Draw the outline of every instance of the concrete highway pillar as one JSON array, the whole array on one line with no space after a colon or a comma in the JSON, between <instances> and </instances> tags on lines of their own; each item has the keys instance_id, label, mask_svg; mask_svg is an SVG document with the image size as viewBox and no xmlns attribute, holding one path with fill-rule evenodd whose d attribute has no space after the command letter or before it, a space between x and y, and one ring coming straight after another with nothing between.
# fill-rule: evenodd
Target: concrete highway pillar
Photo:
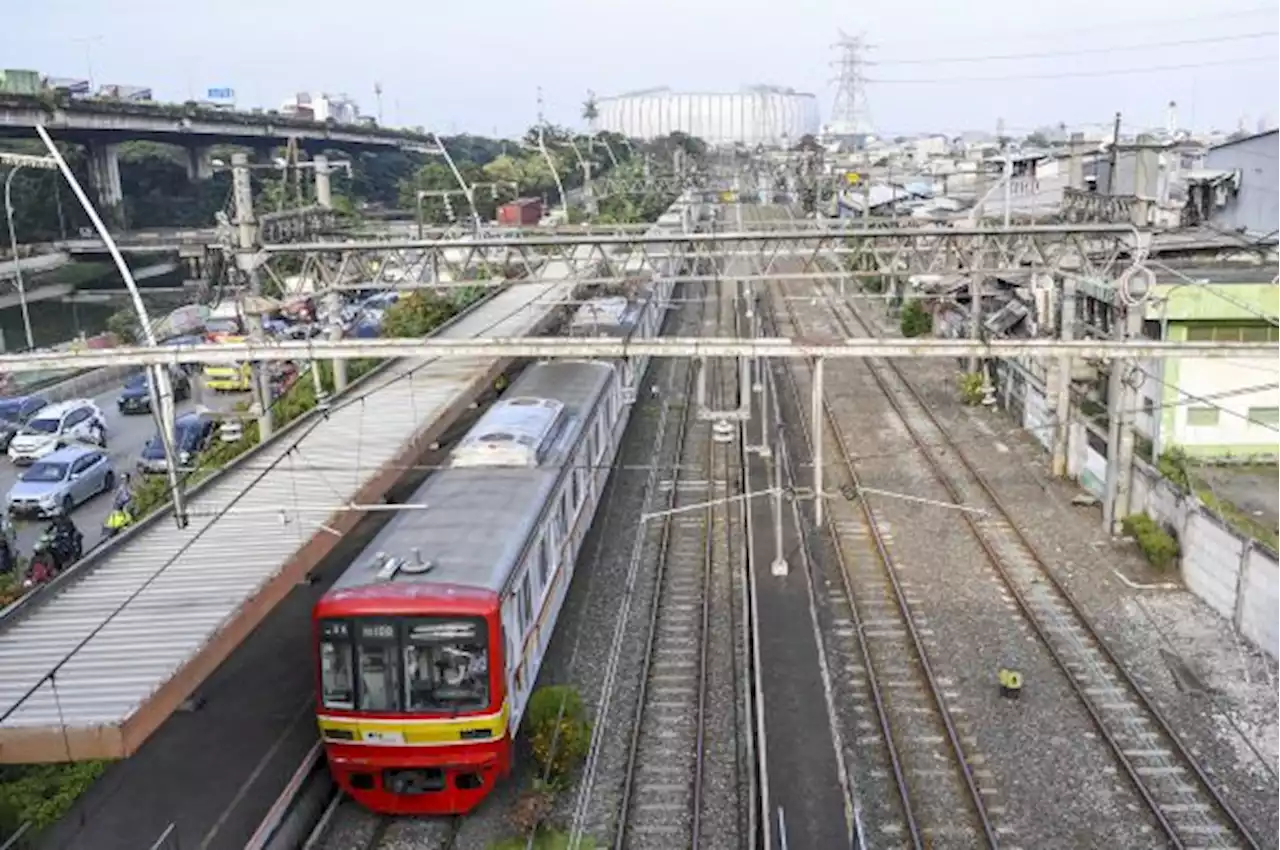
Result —
<instances>
[{"instance_id":1,"label":"concrete highway pillar","mask_svg":"<svg viewBox=\"0 0 1280 850\"><path fill-rule=\"evenodd\" d=\"M213 175L212 152L212 146L192 146L187 149L188 155L188 177L190 181L195 182L210 179Z\"/></svg>"},{"instance_id":2,"label":"concrete highway pillar","mask_svg":"<svg viewBox=\"0 0 1280 850\"><path fill-rule=\"evenodd\" d=\"M93 142L88 145L90 181L96 192L100 214L107 223L118 227L123 225L123 198L118 155L119 145L115 144Z\"/></svg>"},{"instance_id":3,"label":"concrete highway pillar","mask_svg":"<svg viewBox=\"0 0 1280 850\"><path fill-rule=\"evenodd\" d=\"M327 209L332 208L331 186L328 162L326 156L322 154L316 154L313 158L315 177L315 185L316 201L319 206Z\"/></svg>"}]
</instances>

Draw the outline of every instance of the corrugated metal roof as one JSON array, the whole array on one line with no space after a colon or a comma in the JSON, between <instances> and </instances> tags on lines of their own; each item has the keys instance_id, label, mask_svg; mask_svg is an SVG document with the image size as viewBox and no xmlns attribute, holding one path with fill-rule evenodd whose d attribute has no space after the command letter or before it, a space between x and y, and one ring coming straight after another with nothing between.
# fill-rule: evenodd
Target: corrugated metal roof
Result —
<instances>
[{"instance_id":1,"label":"corrugated metal roof","mask_svg":"<svg viewBox=\"0 0 1280 850\"><path fill-rule=\"evenodd\" d=\"M475 358L397 363L357 392L366 400L336 409L289 452L289 436L245 466L230 471L192 500L189 528L180 531L170 522L156 522L101 558L86 575L0 633L0 712L6 712L71 652L75 651L57 673L57 702L47 680L0 725L0 739L11 728L110 726L126 721L235 616L240 607L277 574L297 549L309 541L338 505L349 503L363 484L398 453L405 442L445 410L457 396L489 370L492 360ZM570 282L510 288L444 331L443 337L523 336L573 291ZM226 514L213 516L234 502Z\"/></svg>"}]
</instances>

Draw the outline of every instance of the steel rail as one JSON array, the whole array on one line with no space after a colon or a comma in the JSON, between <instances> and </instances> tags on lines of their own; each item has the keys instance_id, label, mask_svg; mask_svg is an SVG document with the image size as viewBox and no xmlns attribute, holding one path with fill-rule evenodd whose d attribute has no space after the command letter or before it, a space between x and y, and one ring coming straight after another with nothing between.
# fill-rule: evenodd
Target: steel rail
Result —
<instances>
[{"instance_id":1,"label":"steel rail","mask_svg":"<svg viewBox=\"0 0 1280 850\"><path fill-rule=\"evenodd\" d=\"M1167 720L1112 652L1093 622L1022 531L987 480L976 468L895 364L888 362L887 367L896 377L906 396L910 398L943 439L951 457L956 458L1010 528L1018 544L1055 591L1066 603L1070 613L1092 640L1105 661L1112 667L1136 699L1137 706L1148 714L1173 747L1173 753L1188 766L1232 829L1253 850L1260 850L1258 843L1209 778L1200 763L1188 750ZM1180 850L1188 846L1154 797L1152 790L1080 682L1071 671L1067 660L1053 641L1022 590L1010 574L1004 560L969 512L959 513L1038 637L1062 672L1139 793L1174 846ZM954 503L962 504L963 498L956 485L942 467L930 445L912 423L877 366L868 361L869 371L933 472ZM844 308L868 334L873 333L870 323L849 303ZM822 295L839 323L849 329L827 289Z\"/></svg>"},{"instance_id":2,"label":"steel rail","mask_svg":"<svg viewBox=\"0 0 1280 850\"><path fill-rule=\"evenodd\" d=\"M878 561L883 567L931 697L962 780L989 846L995 848L999 846L997 834L975 780L973 768L966 755L937 677L933 670L913 613L897 575L897 569L880 527L865 498L857 498L858 503ZM858 644L883 734L891 759L909 830L915 847L922 848L928 846L911 804L911 791L901 764L900 750L893 736L889 710L881 693L876 667L866 642L856 597L833 516L828 512L824 522L839 564L841 579L859 637ZM831 404L824 397L822 407L846 472L857 492L861 492L862 482ZM793 373L786 369L794 402L801 410L798 387ZM800 323L790 302L783 301L794 328L799 328ZM802 432L809 441L809 433L805 417L801 416ZM821 439L821 423L814 423L815 439Z\"/></svg>"},{"instance_id":3,"label":"steel rail","mask_svg":"<svg viewBox=\"0 0 1280 850\"><path fill-rule=\"evenodd\" d=\"M639 761L650 681L661 613L663 609L662 599L677 515L670 511L676 507L686 447L692 428L697 421L694 399L696 386L694 363L686 366L683 411L674 449L670 492L662 522L658 547L658 559L653 582L654 594L648 620L638 693L628 745L623 787L618 806L619 818L613 844L615 850L623 850L627 844L636 779L640 769ZM698 673L698 715L696 719L698 740L701 745L706 672L704 663ZM696 778L702 774L702 753L700 745L695 757L695 795L701 793L701 782ZM700 652L705 659L705 645L709 638L705 628L700 628ZM709 591L704 582L703 591L704 622ZM706 310L706 302L703 298L698 314L700 324ZM691 832L691 847L698 847L698 833ZM704 528L704 536L710 538L710 527L708 523ZM693 804L696 812L699 801L695 797ZM694 827L701 825L695 815ZM714 444L708 435L709 450ZM710 482L710 468L706 471Z\"/></svg>"}]
</instances>

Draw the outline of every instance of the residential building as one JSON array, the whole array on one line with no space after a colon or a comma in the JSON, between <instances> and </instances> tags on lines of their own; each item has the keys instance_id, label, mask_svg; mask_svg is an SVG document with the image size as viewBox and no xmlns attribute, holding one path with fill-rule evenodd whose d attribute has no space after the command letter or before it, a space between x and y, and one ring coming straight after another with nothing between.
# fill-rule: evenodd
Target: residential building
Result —
<instances>
[{"instance_id":1,"label":"residential building","mask_svg":"<svg viewBox=\"0 0 1280 850\"><path fill-rule=\"evenodd\" d=\"M301 117L320 122L334 121L339 124L357 124L360 120L359 109L356 103L345 95L314 94L302 92L282 104L280 111L286 115Z\"/></svg>"},{"instance_id":2,"label":"residential building","mask_svg":"<svg viewBox=\"0 0 1280 850\"><path fill-rule=\"evenodd\" d=\"M1225 142L1210 148L1205 155L1204 166L1207 170L1233 174L1236 191L1227 193L1209 208L1209 224L1220 229L1239 232L1253 238L1275 237L1280 225L1280 208L1278 204L1277 187L1280 183L1280 173L1277 169L1277 158L1280 153L1280 131L1273 130Z\"/></svg>"}]
</instances>

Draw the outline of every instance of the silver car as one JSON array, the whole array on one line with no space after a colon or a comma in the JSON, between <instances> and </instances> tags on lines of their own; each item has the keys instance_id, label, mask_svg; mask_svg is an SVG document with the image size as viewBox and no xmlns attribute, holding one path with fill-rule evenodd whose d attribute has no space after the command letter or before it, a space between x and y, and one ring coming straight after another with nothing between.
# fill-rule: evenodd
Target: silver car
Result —
<instances>
[{"instance_id":1,"label":"silver car","mask_svg":"<svg viewBox=\"0 0 1280 850\"><path fill-rule=\"evenodd\" d=\"M72 446L54 451L37 461L21 475L8 494L7 510L16 516L47 517L63 513L70 515L75 507L101 493L109 492L115 487L115 473L109 458L101 450Z\"/></svg>"}]
</instances>

